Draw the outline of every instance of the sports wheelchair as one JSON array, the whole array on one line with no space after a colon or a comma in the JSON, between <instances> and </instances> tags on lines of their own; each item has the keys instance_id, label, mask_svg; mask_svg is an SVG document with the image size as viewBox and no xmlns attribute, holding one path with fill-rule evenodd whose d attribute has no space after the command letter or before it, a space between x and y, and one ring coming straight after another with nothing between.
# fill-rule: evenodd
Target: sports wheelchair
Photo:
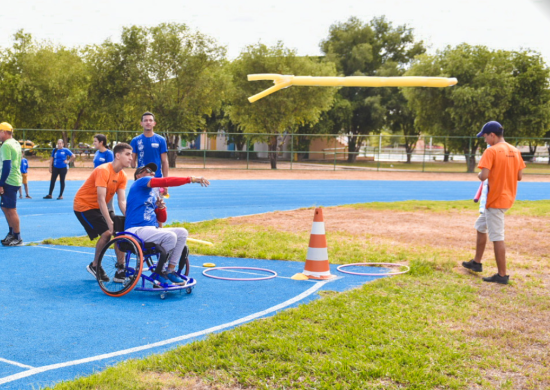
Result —
<instances>
[{"instance_id":1,"label":"sports wheelchair","mask_svg":"<svg viewBox=\"0 0 550 390\"><path fill-rule=\"evenodd\" d=\"M161 246L151 242L143 242L137 235L124 231L117 232L114 238L107 243L100 253L98 266L102 266L110 280L106 282L98 279L98 283L102 291L106 294L113 297L121 297L134 289L138 291L160 292L160 298L165 300L167 292L176 291L185 291L190 295L197 281L189 276L189 249L185 246L178 265L177 273L186 283L182 285L166 284L156 279L158 270L162 270L168 258L167 254ZM115 220L115 231L122 230L124 225L123 218L117 216ZM143 271L150 271L152 275L144 275Z\"/></svg>"}]
</instances>

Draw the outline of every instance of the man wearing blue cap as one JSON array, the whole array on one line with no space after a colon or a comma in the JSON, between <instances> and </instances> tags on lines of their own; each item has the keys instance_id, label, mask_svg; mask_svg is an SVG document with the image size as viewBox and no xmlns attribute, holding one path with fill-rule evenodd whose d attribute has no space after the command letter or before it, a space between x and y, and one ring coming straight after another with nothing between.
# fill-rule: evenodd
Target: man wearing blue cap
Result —
<instances>
[{"instance_id":1,"label":"man wearing blue cap","mask_svg":"<svg viewBox=\"0 0 550 390\"><path fill-rule=\"evenodd\" d=\"M481 262L487 241L487 235L493 243L498 273L490 277L484 277L482 281L508 284L509 277L506 273L506 252L504 240L504 214L514 203L517 190L517 184L522 178L522 171L526 166L518 149L505 142L503 135L504 130L501 124L495 121L489 121L483 127L476 137L484 137L486 142L492 147L486 149L478 165L481 170L478 176L481 181L488 179L489 191L487 196L486 209L477 219L474 227L477 231L476 251L475 258L461 264L466 268L476 272L482 272L482 266Z\"/></svg>"}]
</instances>

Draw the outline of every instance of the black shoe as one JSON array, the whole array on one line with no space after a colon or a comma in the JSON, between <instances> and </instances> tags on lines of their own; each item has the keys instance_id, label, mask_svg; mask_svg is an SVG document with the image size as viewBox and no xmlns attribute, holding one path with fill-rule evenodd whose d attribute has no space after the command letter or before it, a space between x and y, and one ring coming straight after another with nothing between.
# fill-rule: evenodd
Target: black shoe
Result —
<instances>
[{"instance_id":1,"label":"black shoe","mask_svg":"<svg viewBox=\"0 0 550 390\"><path fill-rule=\"evenodd\" d=\"M124 283L124 282L126 278L126 272L123 265L121 265L117 264L116 267L117 267L117 271L115 273L115 277L114 275L113 281L117 283Z\"/></svg>"},{"instance_id":2,"label":"black shoe","mask_svg":"<svg viewBox=\"0 0 550 390\"><path fill-rule=\"evenodd\" d=\"M1 239L1 244L4 245L5 245L9 242L15 238L11 233L8 233L6 237L2 240Z\"/></svg>"},{"instance_id":3,"label":"black shoe","mask_svg":"<svg viewBox=\"0 0 550 390\"><path fill-rule=\"evenodd\" d=\"M48 196L44 196L43 199L52 199L52 196L50 195L46 195Z\"/></svg>"},{"instance_id":4,"label":"black shoe","mask_svg":"<svg viewBox=\"0 0 550 390\"><path fill-rule=\"evenodd\" d=\"M96 270L96 267L93 266L93 263L90 263L86 268L89 273L93 275L96 279L102 279L100 280L104 282L108 282L111 280L110 279L106 274L102 267L99 268L99 278L98 278Z\"/></svg>"},{"instance_id":5,"label":"black shoe","mask_svg":"<svg viewBox=\"0 0 550 390\"><path fill-rule=\"evenodd\" d=\"M463 267L475 272L482 272L482 265L483 264L475 262L473 259L467 262L462 262L462 265Z\"/></svg>"},{"instance_id":6,"label":"black shoe","mask_svg":"<svg viewBox=\"0 0 550 390\"><path fill-rule=\"evenodd\" d=\"M10 241L3 244L5 246L13 247L16 246L23 246L24 244L22 239L21 238L17 239L18 238L12 237L14 238Z\"/></svg>"},{"instance_id":7,"label":"black shoe","mask_svg":"<svg viewBox=\"0 0 550 390\"><path fill-rule=\"evenodd\" d=\"M503 277L504 276L500 276L498 273L490 277L483 277L482 280L486 282L492 282L502 284L508 284L509 280L509 276L507 275Z\"/></svg>"},{"instance_id":8,"label":"black shoe","mask_svg":"<svg viewBox=\"0 0 550 390\"><path fill-rule=\"evenodd\" d=\"M56 199L59 200L63 200L63 196L60 196Z\"/></svg>"}]
</instances>

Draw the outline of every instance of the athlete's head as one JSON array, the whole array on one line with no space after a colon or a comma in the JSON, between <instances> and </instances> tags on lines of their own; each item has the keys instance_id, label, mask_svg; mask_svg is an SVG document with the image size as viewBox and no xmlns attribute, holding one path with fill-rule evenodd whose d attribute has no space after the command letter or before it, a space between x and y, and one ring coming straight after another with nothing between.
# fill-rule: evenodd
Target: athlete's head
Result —
<instances>
[{"instance_id":1,"label":"athlete's head","mask_svg":"<svg viewBox=\"0 0 550 390\"><path fill-rule=\"evenodd\" d=\"M129 144L125 143L118 143L113 149L113 153L116 161L119 161L122 165L125 168L129 167L131 164L133 156L132 155L132 148Z\"/></svg>"},{"instance_id":2,"label":"athlete's head","mask_svg":"<svg viewBox=\"0 0 550 390\"><path fill-rule=\"evenodd\" d=\"M143 115L142 113L141 121L141 125L143 128L145 132L152 131L156 125L154 113L153 115L152 113L147 111Z\"/></svg>"},{"instance_id":3,"label":"athlete's head","mask_svg":"<svg viewBox=\"0 0 550 390\"><path fill-rule=\"evenodd\" d=\"M57 142L57 147L58 149L62 149L64 147L64 143L63 139L58 139Z\"/></svg>"},{"instance_id":4,"label":"athlete's head","mask_svg":"<svg viewBox=\"0 0 550 390\"><path fill-rule=\"evenodd\" d=\"M107 138L105 135L101 134L95 134L94 137L93 144L96 149L100 149L98 148L103 147L107 148Z\"/></svg>"},{"instance_id":5,"label":"athlete's head","mask_svg":"<svg viewBox=\"0 0 550 390\"><path fill-rule=\"evenodd\" d=\"M156 172L158 167L155 163L150 163L146 165L138 168L137 168L135 172L134 177L135 180L148 176L154 176Z\"/></svg>"},{"instance_id":6,"label":"athlete's head","mask_svg":"<svg viewBox=\"0 0 550 390\"><path fill-rule=\"evenodd\" d=\"M10 124L6 122L2 122L1 124L0 122L0 141L4 142L6 140L12 137L13 133L13 128Z\"/></svg>"}]
</instances>

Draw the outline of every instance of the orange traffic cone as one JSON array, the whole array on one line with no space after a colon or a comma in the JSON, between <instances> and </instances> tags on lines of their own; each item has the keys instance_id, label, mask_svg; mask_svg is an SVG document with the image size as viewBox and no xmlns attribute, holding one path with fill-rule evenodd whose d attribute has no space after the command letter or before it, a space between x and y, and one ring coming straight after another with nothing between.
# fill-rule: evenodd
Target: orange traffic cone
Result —
<instances>
[{"instance_id":1,"label":"orange traffic cone","mask_svg":"<svg viewBox=\"0 0 550 390\"><path fill-rule=\"evenodd\" d=\"M309 246L307 254L306 261L303 273L295 275L292 279L313 279L324 280L336 277L330 273L330 264L329 264L325 231L323 216L321 208L316 208L310 238Z\"/></svg>"}]
</instances>

